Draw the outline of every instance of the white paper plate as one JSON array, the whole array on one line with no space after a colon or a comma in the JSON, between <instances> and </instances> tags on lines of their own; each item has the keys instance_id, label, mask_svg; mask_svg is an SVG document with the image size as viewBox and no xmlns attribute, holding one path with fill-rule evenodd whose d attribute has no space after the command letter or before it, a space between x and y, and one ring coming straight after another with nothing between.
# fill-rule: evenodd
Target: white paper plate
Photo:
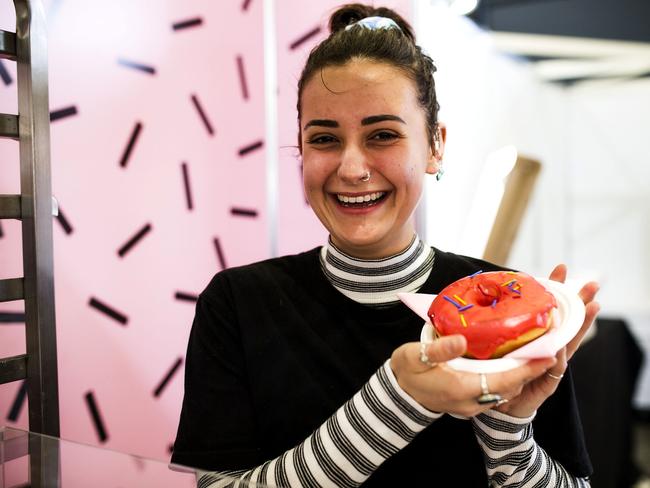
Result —
<instances>
[{"instance_id":1,"label":"white paper plate","mask_svg":"<svg viewBox=\"0 0 650 488\"><path fill-rule=\"evenodd\" d=\"M513 369L523 364L530 359L554 356L558 350L565 346L578 332L584 321L585 313L584 304L577 294L569 289L565 284L542 278L534 278L548 289L556 298L558 307L554 311L554 327L544 335L499 359L481 360L462 358L456 358L446 363L455 370L480 373L493 373ZM413 294L400 294L400 299L415 312L426 320L421 332L420 341L434 341L432 324L428 320L427 315L428 309L435 295Z\"/></svg>"}]
</instances>

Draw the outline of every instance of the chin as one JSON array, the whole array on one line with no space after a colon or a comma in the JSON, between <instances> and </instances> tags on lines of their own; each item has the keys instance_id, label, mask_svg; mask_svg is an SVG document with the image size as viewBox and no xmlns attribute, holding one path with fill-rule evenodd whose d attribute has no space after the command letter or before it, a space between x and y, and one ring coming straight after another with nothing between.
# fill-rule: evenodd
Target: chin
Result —
<instances>
[{"instance_id":1,"label":"chin","mask_svg":"<svg viewBox=\"0 0 650 488\"><path fill-rule=\"evenodd\" d=\"M363 236L365 237L351 238L350 237L343 239L339 237L334 237L334 241L336 246L343 251L353 256L367 258L379 258L384 257L390 254L390 243L384 243L382 239L375 238L371 236Z\"/></svg>"}]
</instances>

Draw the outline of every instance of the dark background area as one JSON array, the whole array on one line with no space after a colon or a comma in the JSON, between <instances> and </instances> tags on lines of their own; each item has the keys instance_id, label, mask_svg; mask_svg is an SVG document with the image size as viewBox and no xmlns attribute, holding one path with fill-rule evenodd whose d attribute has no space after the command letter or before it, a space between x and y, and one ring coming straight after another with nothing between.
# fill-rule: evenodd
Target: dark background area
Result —
<instances>
[{"instance_id":1,"label":"dark background area","mask_svg":"<svg viewBox=\"0 0 650 488\"><path fill-rule=\"evenodd\" d=\"M583 37L643 42L650 42L650 1L646 0L482 0L477 9L470 17L480 25L490 30L551 35Z\"/></svg>"}]
</instances>

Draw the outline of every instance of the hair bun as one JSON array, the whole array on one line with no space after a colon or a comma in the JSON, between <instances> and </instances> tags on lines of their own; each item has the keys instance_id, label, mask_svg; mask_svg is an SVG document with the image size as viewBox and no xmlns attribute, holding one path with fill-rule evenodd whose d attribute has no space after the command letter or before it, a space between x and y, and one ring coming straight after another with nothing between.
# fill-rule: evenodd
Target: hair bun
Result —
<instances>
[{"instance_id":1,"label":"hair bun","mask_svg":"<svg viewBox=\"0 0 650 488\"><path fill-rule=\"evenodd\" d=\"M333 33L345 29L347 26L367 17L377 16L389 18L395 21L405 35L413 42L415 42L415 37L412 29L409 23L404 20L401 16L391 9L383 7L377 8L367 5L357 3L355 4L348 4L343 6L338 9L331 15L329 23L330 32Z\"/></svg>"}]
</instances>

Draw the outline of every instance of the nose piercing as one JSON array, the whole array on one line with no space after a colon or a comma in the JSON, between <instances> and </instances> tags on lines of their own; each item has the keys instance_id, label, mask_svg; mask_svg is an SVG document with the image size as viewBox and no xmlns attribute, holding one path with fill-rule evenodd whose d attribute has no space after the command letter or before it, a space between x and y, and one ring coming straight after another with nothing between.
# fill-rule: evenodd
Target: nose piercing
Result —
<instances>
[{"instance_id":1,"label":"nose piercing","mask_svg":"<svg viewBox=\"0 0 650 488\"><path fill-rule=\"evenodd\" d=\"M366 172L360 179L360 181L365 182L369 181L371 177L371 175L370 171L366 171Z\"/></svg>"}]
</instances>

